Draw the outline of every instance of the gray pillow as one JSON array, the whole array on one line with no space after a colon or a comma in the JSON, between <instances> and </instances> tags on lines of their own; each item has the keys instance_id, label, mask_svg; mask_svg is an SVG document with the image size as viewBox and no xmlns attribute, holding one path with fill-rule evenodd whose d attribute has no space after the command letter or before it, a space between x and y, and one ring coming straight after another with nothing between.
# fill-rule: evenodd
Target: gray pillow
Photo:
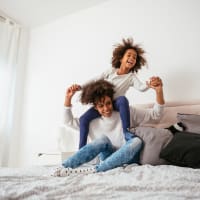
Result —
<instances>
[{"instance_id":1,"label":"gray pillow","mask_svg":"<svg viewBox=\"0 0 200 200\"><path fill-rule=\"evenodd\" d=\"M183 124L186 128L186 130L187 132L200 133L200 115L192 114L188 114L178 113L177 116L178 121L182 122Z\"/></svg>"},{"instance_id":2,"label":"gray pillow","mask_svg":"<svg viewBox=\"0 0 200 200\"><path fill-rule=\"evenodd\" d=\"M143 164L159 165L164 164L168 164L166 160L160 158L159 156L162 149L170 142L173 137L172 133L169 130L160 128L146 127L137 127L135 131L131 130L138 136L143 140L144 144L143 148L140 154L140 163Z\"/></svg>"}]
</instances>

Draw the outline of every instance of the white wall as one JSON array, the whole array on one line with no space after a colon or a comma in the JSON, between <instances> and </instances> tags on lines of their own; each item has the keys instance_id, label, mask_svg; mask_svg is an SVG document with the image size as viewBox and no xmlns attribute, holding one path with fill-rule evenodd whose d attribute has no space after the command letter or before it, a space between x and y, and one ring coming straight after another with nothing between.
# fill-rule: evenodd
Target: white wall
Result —
<instances>
[{"instance_id":1,"label":"white wall","mask_svg":"<svg viewBox=\"0 0 200 200\"><path fill-rule=\"evenodd\" d=\"M56 150L56 136L60 119L61 117L65 92L66 87L75 82L82 83L96 75L111 67L111 60L113 45L120 42L122 38L133 37L137 43L141 43L148 55L146 55L149 65L149 69L143 69L138 75L140 79L144 81L149 77L153 75L158 75L163 78L164 85L165 97L167 101L178 100L200 99L198 87L200 84L199 76L200 72L200 56L198 55L200 51L200 16L199 12L200 4L198 0L123 0L111 0L100 5L63 18L44 26L39 27L31 31L30 40L30 45L27 70L27 81L25 91L25 97L23 125L23 139L21 164L26 165L37 163L36 154L39 152L51 152ZM130 103L138 103L153 102L153 92L139 93L133 89L128 92Z\"/></svg>"}]
</instances>

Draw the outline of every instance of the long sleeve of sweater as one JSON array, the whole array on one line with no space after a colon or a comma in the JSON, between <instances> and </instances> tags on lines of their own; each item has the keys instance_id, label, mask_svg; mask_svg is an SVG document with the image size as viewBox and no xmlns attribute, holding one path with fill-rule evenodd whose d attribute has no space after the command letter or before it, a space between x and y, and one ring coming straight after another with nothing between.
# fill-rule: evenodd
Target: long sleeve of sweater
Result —
<instances>
[{"instance_id":1,"label":"long sleeve of sweater","mask_svg":"<svg viewBox=\"0 0 200 200\"><path fill-rule=\"evenodd\" d=\"M131 106L130 109L131 123L131 127L135 127L140 126L146 123L149 123L154 122L160 120L161 116L163 115L164 109L164 105L161 105L157 103L156 102L153 106L153 108L145 109L141 109L134 107Z\"/></svg>"},{"instance_id":2,"label":"long sleeve of sweater","mask_svg":"<svg viewBox=\"0 0 200 200\"><path fill-rule=\"evenodd\" d=\"M72 112L71 107L64 107L63 114L63 124L77 130L79 130L80 124L79 119L74 117Z\"/></svg>"}]
</instances>

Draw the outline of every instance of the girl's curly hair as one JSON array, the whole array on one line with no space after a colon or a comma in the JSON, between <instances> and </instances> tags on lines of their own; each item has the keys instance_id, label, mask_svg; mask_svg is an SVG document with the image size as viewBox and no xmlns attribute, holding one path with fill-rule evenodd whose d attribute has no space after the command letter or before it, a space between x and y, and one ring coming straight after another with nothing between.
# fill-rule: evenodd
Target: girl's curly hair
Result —
<instances>
[{"instance_id":1,"label":"girl's curly hair","mask_svg":"<svg viewBox=\"0 0 200 200\"><path fill-rule=\"evenodd\" d=\"M121 44L116 44L113 52L112 61L112 67L116 68L120 68L121 63L120 59L121 60L125 53L128 49L132 49L136 51L137 55L136 63L134 67L130 70L134 73L135 72L137 73L142 67L143 66L147 64L147 62L144 56L145 51L139 46L141 45L135 44L132 38L124 39L123 37Z\"/></svg>"},{"instance_id":2,"label":"girl's curly hair","mask_svg":"<svg viewBox=\"0 0 200 200\"><path fill-rule=\"evenodd\" d=\"M99 80L88 82L90 83L85 84L82 88L82 92L80 98L81 103L86 104L91 104L95 105L97 102L102 101L100 100L106 96L107 96L111 98L111 100L113 100L113 96L115 92L114 89L114 85L111 83L103 79L99 79Z\"/></svg>"}]
</instances>

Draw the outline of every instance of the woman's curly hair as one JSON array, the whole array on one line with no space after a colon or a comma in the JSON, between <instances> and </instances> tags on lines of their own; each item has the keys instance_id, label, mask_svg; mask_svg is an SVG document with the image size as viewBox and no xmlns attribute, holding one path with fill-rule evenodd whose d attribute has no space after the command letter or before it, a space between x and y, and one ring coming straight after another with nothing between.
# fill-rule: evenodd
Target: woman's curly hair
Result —
<instances>
[{"instance_id":1,"label":"woman's curly hair","mask_svg":"<svg viewBox=\"0 0 200 200\"><path fill-rule=\"evenodd\" d=\"M111 98L111 100L113 100L113 96L115 92L114 89L114 85L111 83L103 79L98 79L100 80L92 81L88 83L83 86L82 87L82 92L80 98L81 103L86 104L91 104L95 105L97 102L102 101L100 100L106 96L107 96Z\"/></svg>"},{"instance_id":2,"label":"woman's curly hair","mask_svg":"<svg viewBox=\"0 0 200 200\"><path fill-rule=\"evenodd\" d=\"M116 68L120 68L121 63L120 59L121 60L125 53L128 49L132 49L136 51L137 55L136 63L134 67L130 70L134 73L135 72L137 73L142 67L143 66L147 64L147 62L145 58L144 59L144 55L145 51L137 44L134 44L134 42L132 38L127 38L129 39L122 39L122 43L118 44L115 45L115 48L113 52L112 61L112 67Z\"/></svg>"}]
</instances>

